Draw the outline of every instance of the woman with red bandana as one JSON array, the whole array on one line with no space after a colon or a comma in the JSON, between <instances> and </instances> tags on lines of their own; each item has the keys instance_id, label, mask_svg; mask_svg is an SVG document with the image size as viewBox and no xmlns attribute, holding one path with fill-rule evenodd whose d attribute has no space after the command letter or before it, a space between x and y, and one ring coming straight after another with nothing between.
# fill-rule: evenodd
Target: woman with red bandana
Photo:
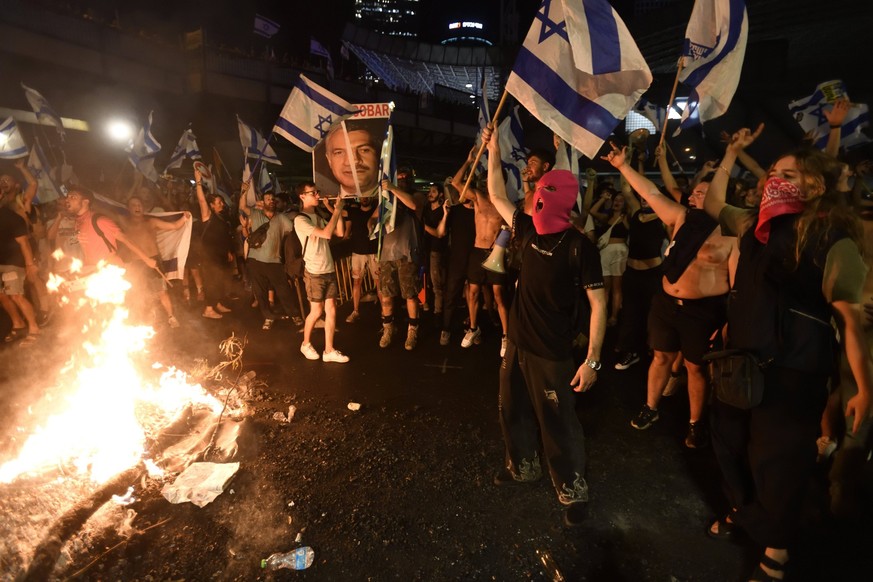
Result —
<instances>
[{"instance_id":1,"label":"woman with red bandana","mask_svg":"<svg viewBox=\"0 0 873 582\"><path fill-rule=\"evenodd\" d=\"M870 356L862 330L860 297L866 271L860 252L862 237L860 224L840 199L836 186L840 173L839 162L817 150L802 150L776 160L764 182L760 210L737 208L724 203L729 174L739 154L763 131L763 124L754 133L745 128L733 135L703 204L708 214L719 219L725 233L738 236L740 256L728 311L728 347L749 350L767 363L762 403L746 411L715 401L712 411L713 444L733 509L726 519L715 522L708 532L714 537L729 537L737 526L766 549L752 580L783 580L806 487L817 456L815 441L827 396L828 377L833 373L835 340L830 318L836 317L859 391L847 404L846 416L853 415L856 427L868 416L873 379Z\"/></svg>"}]
</instances>

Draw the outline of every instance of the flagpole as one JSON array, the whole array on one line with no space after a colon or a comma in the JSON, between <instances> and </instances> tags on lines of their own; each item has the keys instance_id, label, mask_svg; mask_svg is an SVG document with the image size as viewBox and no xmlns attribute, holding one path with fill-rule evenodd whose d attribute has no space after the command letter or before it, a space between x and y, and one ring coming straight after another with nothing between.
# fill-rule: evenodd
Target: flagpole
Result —
<instances>
[{"instance_id":1,"label":"flagpole","mask_svg":"<svg viewBox=\"0 0 873 582\"><path fill-rule=\"evenodd\" d=\"M684 56L679 58L676 74L668 103L664 122L658 147L662 147L665 142L667 128L667 124L669 117L669 113L672 108L674 99L675 99L679 81L679 77L685 65L685 59Z\"/></svg>"},{"instance_id":2,"label":"flagpole","mask_svg":"<svg viewBox=\"0 0 873 582\"><path fill-rule=\"evenodd\" d=\"M466 194L475 172L474 171L478 164L487 144L483 141L471 166L469 174L462 190L460 193L459 200L462 204L466 199ZM507 89L505 88L497 107L489 122L488 126L492 131L495 126L495 120L497 120L506 100L508 93Z\"/></svg>"}]
</instances>

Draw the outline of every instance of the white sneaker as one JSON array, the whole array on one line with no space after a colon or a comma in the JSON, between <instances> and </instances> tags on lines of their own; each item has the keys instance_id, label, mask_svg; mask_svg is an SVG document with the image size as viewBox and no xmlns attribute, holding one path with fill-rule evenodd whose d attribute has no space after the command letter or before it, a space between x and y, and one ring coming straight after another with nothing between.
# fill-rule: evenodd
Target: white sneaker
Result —
<instances>
[{"instance_id":1,"label":"white sneaker","mask_svg":"<svg viewBox=\"0 0 873 582\"><path fill-rule=\"evenodd\" d=\"M440 335L440 339L439 342L441 346L445 346L449 345L450 341L450 332L448 331L442 331Z\"/></svg>"},{"instance_id":2,"label":"white sneaker","mask_svg":"<svg viewBox=\"0 0 873 582\"><path fill-rule=\"evenodd\" d=\"M478 327L475 329L468 329L463 338L461 344L461 348L468 348L475 343L477 345L481 343L481 331Z\"/></svg>"},{"instance_id":3,"label":"white sneaker","mask_svg":"<svg viewBox=\"0 0 873 582\"><path fill-rule=\"evenodd\" d=\"M417 344L417 334L418 328L409 325L408 330L407 338L405 344L405 350L409 351L413 350Z\"/></svg>"},{"instance_id":4,"label":"white sneaker","mask_svg":"<svg viewBox=\"0 0 873 582\"><path fill-rule=\"evenodd\" d=\"M343 354L338 350L335 349L331 352L325 351L322 356L322 360L326 362L345 363L349 361L349 357Z\"/></svg>"},{"instance_id":5,"label":"white sneaker","mask_svg":"<svg viewBox=\"0 0 873 582\"><path fill-rule=\"evenodd\" d=\"M319 355L311 343L303 343L300 348L301 353L309 360L319 360Z\"/></svg>"},{"instance_id":6,"label":"white sneaker","mask_svg":"<svg viewBox=\"0 0 873 582\"><path fill-rule=\"evenodd\" d=\"M507 347L507 336L503 335L501 339L500 357L503 358L505 355Z\"/></svg>"},{"instance_id":7,"label":"white sneaker","mask_svg":"<svg viewBox=\"0 0 873 582\"><path fill-rule=\"evenodd\" d=\"M358 311L354 311L344 320L348 323L352 323L358 320L359 318L359 313Z\"/></svg>"}]
</instances>

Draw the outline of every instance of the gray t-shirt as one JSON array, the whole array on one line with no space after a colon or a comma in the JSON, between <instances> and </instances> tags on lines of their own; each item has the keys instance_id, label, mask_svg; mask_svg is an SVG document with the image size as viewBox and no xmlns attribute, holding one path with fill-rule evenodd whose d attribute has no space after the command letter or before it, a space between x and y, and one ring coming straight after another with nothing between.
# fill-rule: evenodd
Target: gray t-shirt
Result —
<instances>
[{"instance_id":1,"label":"gray t-shirt","mask_svg":"<svg viewBox=\"0 0 873 582\"><path fill-rule=\"evenodd\" d=\"M249 248L248 257L265 263L281 263L281 251L284 237L294 231L294 224L286 214L277 213L270 220L265 213L259 209L252 208L250 218L251 224L250 228L252 232L268 221L270 225L266 239L261 247L256 249Z\"/></svg>"}]
</instances>

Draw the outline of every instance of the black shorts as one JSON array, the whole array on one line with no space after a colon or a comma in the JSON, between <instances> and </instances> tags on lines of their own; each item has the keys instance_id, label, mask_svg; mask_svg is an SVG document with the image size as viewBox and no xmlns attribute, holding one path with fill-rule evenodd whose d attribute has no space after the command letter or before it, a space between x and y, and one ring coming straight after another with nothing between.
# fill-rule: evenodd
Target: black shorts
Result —
<instances>
[{"instance_id":1,"label":"black shorts","mask_svg":"<svg viewBox=\"0 0 873 582\"><path fill-rule=\"evenodd\" d=\"M506 277L505 273L498 273L489 270L482 267L482 263L488 259L491 253L490 249L473 248L468 259L467 272L467 278L470 284L485 285L504 285Z\"/></svg>"},{"instance_id":2,"label":"black shorts","mask_svg":"<svg viewBox=\"0 0 873 582\"><path fill-rule=\"evenodd\" d=\"M723 327L726 321L727 295L697 299L680 299L668 295L662 291L653 298L648 320L649 346L654 350L665 352L676 352L681 351L686 360L698 365L702 363L703 355L708 351L713 335Z\"/></svg>"}]
</instances>

